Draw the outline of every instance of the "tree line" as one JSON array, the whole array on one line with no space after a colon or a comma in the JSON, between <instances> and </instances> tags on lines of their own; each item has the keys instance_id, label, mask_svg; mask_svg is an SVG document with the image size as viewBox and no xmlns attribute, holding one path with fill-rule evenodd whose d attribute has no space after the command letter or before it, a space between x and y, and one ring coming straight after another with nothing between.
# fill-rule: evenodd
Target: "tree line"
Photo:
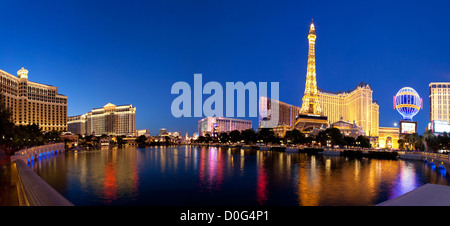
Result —
<instances>
[{"instance_id":1,"label":"tree line","mask_svg":"<svg viewBox=\"0 0 450 226\"><path fill-rule=\"evenodd\" d=\"M450 142L450 137L448 133L444 132L444 133L440 135L436 135L431 132L432 131L428 131L424 133L422 140L423 140L422 143L424 143L431 151L436 152L440 150L449 150Z\"/></svg>"},{"instance_id":2,"label":"tree line","mask_svg":"<svg viewBox=\"0 0 450 226\"><path fill-rule=\"evenodd\" d=\"M263 128L256 132L252 129L243 130L242 132L235 130L228 133L223 132L216 134L206 134L203 136L199 136L195 142L200 143L227 143L229 142L234 143L241 142L239 143L252 144L260 143L269 144L304 145L315 146L313 145L322 146L336 146L334 145L344 146L368 148L370 147L370 139L364 136L359 136L356 138L345 136L336 128L329 128L323 131L320 131L316 136L310 135L306 135L298 130L296 129L289 131L287 131L284 137L277 136L272 129L267 128Z\"/></svg>"}]
</instances>

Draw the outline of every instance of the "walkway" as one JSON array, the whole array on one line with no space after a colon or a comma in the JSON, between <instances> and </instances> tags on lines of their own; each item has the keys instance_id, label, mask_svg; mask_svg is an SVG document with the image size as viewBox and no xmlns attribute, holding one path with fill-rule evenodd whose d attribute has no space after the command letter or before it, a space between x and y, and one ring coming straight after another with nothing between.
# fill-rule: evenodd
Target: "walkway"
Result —
<instances>
[{"instance_id":1,"label":"walkway","mask_svg":"<svg viewBox=\"0 0 450 226\"><path fill-rule=\"evenodd\" d=\"M53 143L50 144L28 148L20 150L14 153L14 155L8 155L2 150L0 150L0 206L20 206L19 202L16 184L15 183L16 179L12 178L14 174L17 178L17 174L12 173L12 163L17 159L21 159L25 164L32 159L37 159L43 155L47 155L56 151L59 153L64 151L64 143Z\"/></svg>"},{"instance_id":2,"label":"walkway","mask_svg":"<svg viewBox=\"0 0 450 226\"><path fill-rule=\"evenodd\" d=\"M433 184L426 184L416 189L396 198L377 204L377 206L450 206L450 186Z\"/></svg>"}]
</instances>

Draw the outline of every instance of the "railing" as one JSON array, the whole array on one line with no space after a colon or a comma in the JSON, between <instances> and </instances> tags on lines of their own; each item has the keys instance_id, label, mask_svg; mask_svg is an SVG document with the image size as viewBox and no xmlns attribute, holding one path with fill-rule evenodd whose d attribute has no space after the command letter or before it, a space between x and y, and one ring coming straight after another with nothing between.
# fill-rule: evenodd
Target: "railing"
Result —
<instances>
[{"instance_id":1,"label":"railing","mask_svg":"<svg viewBox=\"0 0 450 226\"><path fill-rule=\"evenodd\" d=\"M446 161L450 163L449 155L447 154L434 153L422 152L421 154L424 156L437 159L442 161Z\"/></svg>"},{"instance_id":2,"label":"railing","mask_svg":"<svg viewBox=\"0 0 450 226\"><path fill-rule=\"evenodd\" d=\"M27 165L24 161L19 159L13 162L17 170L17 187L19 199L19 204L29 206L73 206L73 204L64 197L53 188L40 177L30 168Z\"/></svg>"},{"instance_id":3,"label":"railing","mask_svg":"<svg viewBox=\"0 0 450 226\"><path fill-rule=\"evenodd\" d=\"M11 183L16 185L19 203L22 206L73 206L73 204L60 194L33 171L27 164L29 162L38 159L38 157L48 155L51 153L64 152L64 143L55 143L53 144L43 145L20 150L10 157L12 165Z\"/></svg>"},{"instance_id":4,"label":"railing","mask_svg":"<svg viewBox=\"0 0 450 226\"><path fill-rule=\"evenodd\" d=\"M45 155L47 153L52 153L56 151L60 152L65 150L64 143L60 142L62 143L56 143L39 146L36 146L28 148L22 149L16 152L15 153L14 157L17 158L21 158L25 156L27 156L28 160L31 160L31 157L35 158L39 158L39 154Z\"/></svg>"}]
</instances>

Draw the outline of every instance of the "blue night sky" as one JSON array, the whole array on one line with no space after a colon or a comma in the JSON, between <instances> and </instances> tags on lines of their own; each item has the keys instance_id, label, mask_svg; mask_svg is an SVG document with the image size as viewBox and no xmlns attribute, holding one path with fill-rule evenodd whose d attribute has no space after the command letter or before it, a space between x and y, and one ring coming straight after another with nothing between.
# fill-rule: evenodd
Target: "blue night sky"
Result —
<instances>
[{"instance_id":1,"label":"blue night sky","mask_svg":"<svg viewBox=\"0 0 450 226\"><path fill-rule=\"evenodd\" d=\"M380 126L391 126L402 118L393 107L392 99L398 90L406 86L414 88L424 100L423 109L414 118L419 124L419 133L423 133L429 120L429 99L428 83L438 81L450 81L450 1L338 1L219 1L215 0L107 1L0 1L0 30L0 68L14 75L22 66L29 70L29 80L59 87L60 93L68 96L68 116L82 114L111 102L117 105L132 104L136 107L136 129L149 129L152 135L159 133L159 128L191 134L197 131L197 123L200 118L174 118L171 113L171 104L176 95L170 94L171 85L178 81L188 82L193 89L193 73L203 73L203 82L216 81L225 86L225 82L280 82L280 101L300 106L305 84L308 45L307 36L311 19L314 19L317 34L316 47L317 87L330 91L352 90L360 81L372 85L374 99L380 104ZM258 123L257 118L251 118L256 130ZM204 100L210 95L204 95Z\"/></svg>"}]
</instances>

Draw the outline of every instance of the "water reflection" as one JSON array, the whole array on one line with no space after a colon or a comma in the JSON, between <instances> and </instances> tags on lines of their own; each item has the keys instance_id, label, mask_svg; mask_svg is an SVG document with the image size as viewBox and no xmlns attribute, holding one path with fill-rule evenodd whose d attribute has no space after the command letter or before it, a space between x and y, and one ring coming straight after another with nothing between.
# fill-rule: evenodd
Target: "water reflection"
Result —
<instances>
[{"instance_id":1,"label":"water reflection","mask_svg":"<svg viewBox=\"0 0 450 226\"><path fill-rule=\"evenodd\" d=\"M256 185L257 183L256 190L256 198L259 205L264 205L265 202L268 198L268 188L267 190L268 182L268 178L267 171L264 164L265 164L264 161L266 157L263 152L258 152L257 155L257 180Z\"/></svg>"},{"instance_id":2,"label":"water reflection","mask_svg":"<svg viewBox=\"0 0 450 226\"><path fill-rule=\"evenodd\" d=\"M355 159L332 156L310 155L299 153L288 153L231 148L182 146L178 147L166 147L111 149L70 153L48 157L29 165L51 185L76 205L246 205L275 205L279 206L294 205L306 206L353 205L373 205L386 200L397 197L426 183L431 183L449 185L449 179L444 168L434 168L419 161Z\"/></svg>"},{"instance_id":3,"label":"water reflection","mask_svg":"<svg viewBox=\"0 0 450 226\"><path fill-rule=\"evenodd\" d=\"M438 168L438 172L439 172L441 176L445 177L447 173L446 168L444 166L440 165Z\"/></svg>"},{"instance_id":4,"label":"water reflection","mask_svg":"<svg viewBox=\"0 0 450 226\"><path fill-rule=\"evenodd\" d=\"M203 148L199 150L200 154L199 186L201 192L205 191L212 192L216 190L220 190L223 179L224 163L223 161L222 150L218 150L215 146L210 148Z\"/></svg>"}]
</instances>

